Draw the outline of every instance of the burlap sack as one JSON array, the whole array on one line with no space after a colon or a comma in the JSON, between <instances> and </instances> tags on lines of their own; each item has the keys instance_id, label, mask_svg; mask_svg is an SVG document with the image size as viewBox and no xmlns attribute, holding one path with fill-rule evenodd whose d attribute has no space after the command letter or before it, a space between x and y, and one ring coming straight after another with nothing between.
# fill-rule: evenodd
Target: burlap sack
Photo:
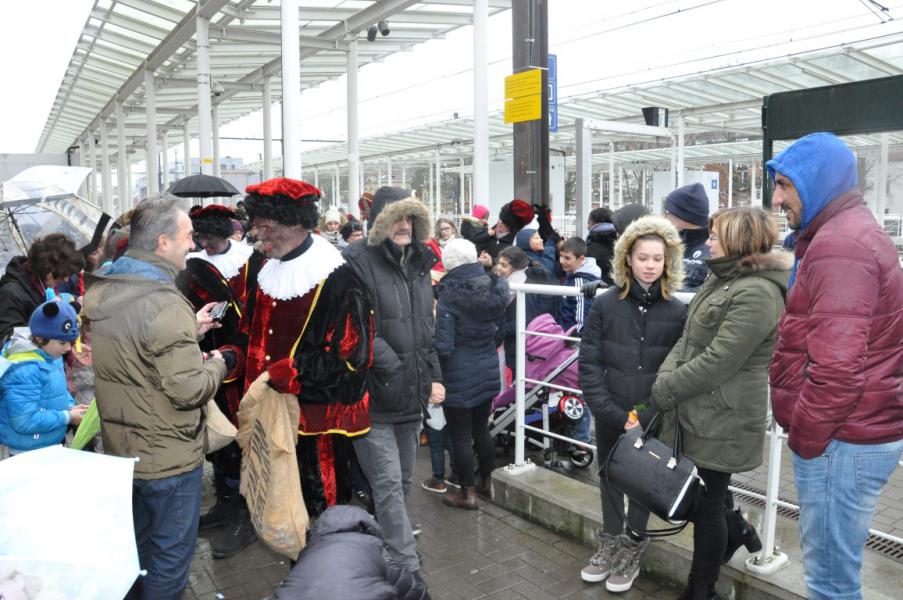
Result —
<instances>
[{"instance_id":1,"label":"burlap sack","mask_svg":"<svg viewBox=\"0 0 903 600\"><path fill-rule=\"evenodd\" d=\"M246 499L255 529L262 540L277 552L295 560L305 545L308 517L301 490L300 478L295 449L300 412L297 399L294 395L278 393L267 384L269 377L265 371L250 387L241 401L238 413L239 426L236 440L243 451L240 492Z\"/></svg>"}]
</instances>

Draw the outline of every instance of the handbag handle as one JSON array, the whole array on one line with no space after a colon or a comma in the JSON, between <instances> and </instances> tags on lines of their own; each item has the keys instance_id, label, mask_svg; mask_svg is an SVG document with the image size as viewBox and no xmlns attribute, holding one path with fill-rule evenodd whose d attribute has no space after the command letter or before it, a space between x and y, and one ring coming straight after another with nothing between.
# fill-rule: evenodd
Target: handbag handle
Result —
<instances>
[{"instance_id":1,"label":"handbag handle","mask_svg":"<svg viewBox=\"0 0 903 600\"><path fill-rule=\"evenodd\" d=\"M674 468L680 460L682 449L682 432L679 420L675 410L675 432L672 447L672 457L668 464L669 468ZM656 428L662 416L662 412L657 412L650 421L648 426L639 439L644 443Z\"/></svg>"}]
</instances>

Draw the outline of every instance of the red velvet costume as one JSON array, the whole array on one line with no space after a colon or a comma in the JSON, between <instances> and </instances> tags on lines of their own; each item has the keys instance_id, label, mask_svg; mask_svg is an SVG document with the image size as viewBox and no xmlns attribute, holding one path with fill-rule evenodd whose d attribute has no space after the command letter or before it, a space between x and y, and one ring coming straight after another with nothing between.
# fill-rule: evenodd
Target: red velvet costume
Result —
<instances>
[{"instance_id":1,"label":"red velvet costume","mask_svg":"<svg viewBox=\"0 0 903 600\"><path fill-rule=\"evenodd\" d=\"M310 515L318 514L330 506L350 499L350 438L369 432L368 400L364 386L333 387L334 382L348 378L365 380L372 352L372 318L369 311L343 306L342 297L355 290L367 296L338 252L328 241L311 233L299 248L301 254L288 260L267 259L254 281L248 282L248 298L241 331L248 337L245 389L265 371L269 372L271 384L277 391L297 394L301 408L298 451L305 502Z\"/></svg>"}]
</instances>

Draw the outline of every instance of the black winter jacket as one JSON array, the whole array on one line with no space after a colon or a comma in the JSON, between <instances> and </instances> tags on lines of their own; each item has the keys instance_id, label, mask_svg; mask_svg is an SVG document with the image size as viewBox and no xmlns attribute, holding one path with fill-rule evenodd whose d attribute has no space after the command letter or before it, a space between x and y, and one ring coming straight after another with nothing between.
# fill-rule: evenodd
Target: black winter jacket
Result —
<instances>
[{"instance_id":1,"label":"black winter jacket","mask_svg":"<svg viewBox=\"0 0 903 600\"><path fill-rule=\"evenodd\" d=\"M375 423L394 424L420 420L431 392L431 383L443 381L438 359L433 346L433 299L430 270L437 260L434 254L421 243L413 242L408 246L407 257L402 266L399 247L386 239L374 245L370 239L351 244L343 253L349 264L371 294L375 313L375 330L372 365L369 382L371 421Z\"/></svg>"},{"instance_id":2,"label":"black winter jacket","mask_svg":"<svg viewBox=\"0 0 903 600\"><path fill-rule=\"evenodd\" d=\"M586 255L594 258L601 271L601 280L608 286L614 285L611 273L611 262L614 252L614 246L617 236L617 232L612 224L596 224L596 230L590 230L587 236L586 241L587 248ZM607 225L612 225L610 230L605 227Z\"/></svg>"},{"instance_id":3,"label":"black winter jacket","mask_svg":"<svg viewBox=\"0 0 903 600\"><path fill-rule=\"evenodd\" d=\"M497 257L499 250L497 240L488 233L488 226L474 219L464 218L461 222L461 236L470 241L475 245L478 257L484 251L488 253L492 258L493 262L497 262Z\"/></svg>"},{"instance_id":4,"label":"black winter jacket","mask_svg":"<svg viewBox=\"0 0 903 600\"><path fill-rule=\"evenodd\" d=\"M38 280L32 274L26 257L18 256L11 259L6 268L6 272L0 280L0 343L4 342L11 334L14 327L27 326L32 312L45 300L39 286Z\"/></svg>"},{"instance_id":5,"label":"black winter jacket","mask_svg":"<svg viewBox=\"0 0 903 600\"><path fill-rule=\"evenodd\" d=\"M438 286L437 318L434 344L440 360L446 393L444 405L457 408L472 408L490 400L500 392L499 363L496 349L503 339L505 307L508 301L508 286L506 281L485 273L481 264L474 263L460 266L447 272Z\"/></svg>"},{"instance_id":6,"label":"black winter jacket","mask_svg":"<svg viewBox=\"0 0 903 600\"><path fill-rule=\"evenodd\" d=\"M587 402L597 422L613 429L622 430L627 419L627 413L639 404L646 404L646 409L639 411L641 424L645 426L655 413L650 394L659 367L681 335L688 308L678 299L665 300L661 295L660 280L653 284L647 292L633 279L628 297L623 299L618 298L619 288L612 288L595 299L585 326L580 349L579 368L580 384Z\"/></svg>"},{"instance_id":7,"label":"black winter jacket","mask_svg":"<svg viewBox=\"0 0 903 600\"><path fill-rule=\"evenodd\" d=\"M298 562L275 593L274 600L430 600L425 583L406 569L390 562L385 551L382 531L373 518L360 508L346 505L337 505L324 512L318 520L309 543L299 556Z\"/></svg>"},{"instance_id":8,"label":"black winter jacket","mask_svg":"<svg viewBox=\"0 0 903 600\"><path fill-rule=\"evenodd\" d=\"M685 275L682 291L695 292L705 280L709 272L707 261L711 255L706 243L710 234L706 228L692 230L684 230L679 233L684 246L684 256L683 260Z\"/></svg>"}]
</instances>

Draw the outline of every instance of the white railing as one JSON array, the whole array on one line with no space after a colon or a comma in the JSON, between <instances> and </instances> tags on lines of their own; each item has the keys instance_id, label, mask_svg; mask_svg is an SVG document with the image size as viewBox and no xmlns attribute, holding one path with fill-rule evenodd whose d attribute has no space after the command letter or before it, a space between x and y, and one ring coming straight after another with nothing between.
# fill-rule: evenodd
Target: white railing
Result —
<instances>
[{"instance_id":1,"label":"white railing","mask_svg":"<svg viewBox=\"0 0 903 600\"><path fill-rule=\"evenodd\" d=\"M548 420L543 418L543 429L525 424L526 400L526 384L582 395L582 391L526 377L526 336L545 337L573 341L577 338L560 335L527 331L525 300L527 293L561 296L578 296L583 294L578 288L562 286L526 284L511 284L511 288L516 294L516 348L515 453L514 462L505 469L515 475L532 470L536 466L525 457L526 432L531 432L593 450L593 445L548 431ZM788 437L769 414L769 424L765 434L769 438L767 483L765 495L732 486L729 488L736 494L756 499L765 503L762 527L763 547L760 552L746 560L746 570L762 575L771 574L789 562L787 555L778 551L775 542L778 507L799 511L799 506L780 499L782 441ZM903 545L903 539L879 530L869 529L870 534ZM688 304L694 294L679 293L675 297ZM604 457L596 457L600 464Z\"/></svg>"}]
</instances>

